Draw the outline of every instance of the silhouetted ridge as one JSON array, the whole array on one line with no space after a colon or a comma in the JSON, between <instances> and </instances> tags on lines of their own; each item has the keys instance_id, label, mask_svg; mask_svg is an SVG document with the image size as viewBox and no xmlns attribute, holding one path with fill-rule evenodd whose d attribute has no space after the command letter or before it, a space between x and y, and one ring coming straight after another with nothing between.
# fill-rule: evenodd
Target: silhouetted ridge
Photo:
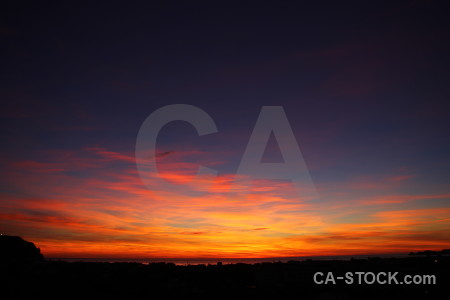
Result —
<instances>
[{"instance_id":1,"label":"silhouetted ridge","mask_svg":"<svg viewBox=\"0 0 450 300\"><path fill-rule=\"evenodd\" d=\"M440 251L424 250L426 251L414 252L410 252L409 255L417 255L432 256L449 255L450 255L450 249L444 249Z\"/></svg>"},{"instance_id":2,"label":"silhouetted ridge","mask_svg":"<svg viewBox=\"0 0 450 300\"><path fill-rule=\"evenodd\" d=\"M0 262L28 262L39 261L44 259L43 255L40 253L40 249L36 247L34 243L26 241L20 237L14 236L0 235Z\"/></svg>"}]
</instances>

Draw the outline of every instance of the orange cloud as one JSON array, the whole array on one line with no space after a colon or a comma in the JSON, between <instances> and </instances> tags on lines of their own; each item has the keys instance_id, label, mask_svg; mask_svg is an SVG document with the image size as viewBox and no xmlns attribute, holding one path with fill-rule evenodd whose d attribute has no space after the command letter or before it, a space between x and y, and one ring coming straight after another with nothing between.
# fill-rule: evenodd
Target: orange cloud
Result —
<instances>
[{"instance_id":1,"label":"orange cloud","mask_svg":"<svg viewBox=\"0 0 450 300\"><path fill-rule=\"evenodd\" d=\"M349 182L341 188L354 187L345 193L339 194L334 186L322 186L322 193L330 198L315 199L308 196L312 191L305 189L299 195L291 183L285 181L253 180L251 186L233 185L234 175L221 173L212 183L205 180L192 181L192 172L199 164L212 165L222 163L209 157L207 153L191 151L183 152L162 151L158 159L164 178L202 192L201 196L179 193L176 183L170 191L156 185L150 190L143 185L137 173L133 156L97 148L88 148L78 153L61 151L50 163L30 160L11 163L4 171L10 188L0 194L0 227L8 233L21 235L36 242L45 255L56 257L276 257L285 256L355 254L409 251L413 249L441 249L450 246L449 235L450 207L404 209L395 206L408 202L432 201L449 198L450 194L407 195L396 192L395 188L410 177L387 176L371 183L370 177ZM353 195L354 191L376 191L380 186L380 193L358 198Z\"/></svg>"}]
</instances>

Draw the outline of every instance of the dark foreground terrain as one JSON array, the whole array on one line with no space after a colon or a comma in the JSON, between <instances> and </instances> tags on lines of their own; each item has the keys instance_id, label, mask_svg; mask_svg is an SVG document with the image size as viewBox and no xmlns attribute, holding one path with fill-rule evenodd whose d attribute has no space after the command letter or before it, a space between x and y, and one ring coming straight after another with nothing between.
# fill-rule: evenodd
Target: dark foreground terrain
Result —
<instances>
[{"instance_id":1,"label":"dark foreground terrain","mask_svg":"<svg viewBox=\"0 0 450 300\"><path fill-rule=\"evenodd\" d=\"M0 265L0 299L196 299L200 298L219 299L297 299L450 299L450 256L429 256L422 257L366 259L345 261L293 261L285 263L237 264L221 265L197 265L179 266L169 263L153 263L148 265L137 263L107 263L54 261L12 262L3 261ZM333 272L335 276L344 276L346 272L399 272L397 278L401 280L405 274L431 274L436 276L436 285L419 285L357 284L357 275L353 284L346 284L341 280L336 280L336 284L331 283L319 285L314 283L313 277L316 272Z\"/></svg>"},{"instance_id":2,"label":"dark foreground terrain","mask_svg":"<svg viewBox=\"0 0 450 300\"><path fill-rule=\"evenodd\" d=\"M445 250L438 252L430 251L415 253L406 258L383 258L353 259L349 261L293 261L282 263L231 264L197 265L178 266L172 263L154 263L150 264L49 261L44 259L39 249L31 242L26 241L19 237L0 235L0 300L9 299L174 299L349 299L450 299L450 257ZM400 284L406 275L435 275L435 284ZM389 285L389 272L396 275ZM314 277L317 272L322 272L316 279L322 284L315 283ZM378 283L373 276L377 274L382 274ZM364 272L369 275L359 277L358 272ZM346 274L352 275L350 281Z\"/></svg>"}]
</instances>

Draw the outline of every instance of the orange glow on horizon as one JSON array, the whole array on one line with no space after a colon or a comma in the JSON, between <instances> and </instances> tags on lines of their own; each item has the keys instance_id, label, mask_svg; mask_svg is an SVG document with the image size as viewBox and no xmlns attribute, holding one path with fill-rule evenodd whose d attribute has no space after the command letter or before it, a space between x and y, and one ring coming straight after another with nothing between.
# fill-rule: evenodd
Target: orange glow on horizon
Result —
<instances>
[{"instance_id":1,"label":"orange glow on horizon","mask_svg":"<svg viewBox=\"0 0 450 300\"><path fill-rule=\"evenodd\" d=\"M340 190L351 192L336 192L335 187L321 187L320 191L327 201L297 197L290 183L255 180L252 187L237 186L238 193L228 194L233 176L226 174L219 176L203 196L192 197L177 195L175 191L149 190L142 184L132 163L133 157L97 148L88 148L86 152L99 155L102 159L71 156L51 164L31 161L16 162L8 171L8 180L27 193L40 196L27 197L17 194L2 194L0 225L4 233L19 235L35 243L46 257L118 258L252 258L401 253L419 250L450 248L450 207L425 208L421 207L402 208L401 204L450 198L449 193L408 195L399 193L396 188L412 176L388 176L383 180L369 184L362 181L350 182ZM196 166L185 163L178 171L176 160L169 162L164 170L164 176L177 182L203 189L206 183L193 181L189 168ZM70 176L64 171L90 168L95 177ZM118 163L126 165L117 172L108 171L106 167ZM351 196L354 191L361 191L369 195L361 198ZM178 159L183 159L183 153L177 153ZM383 193L373 194L381 189Z\"/></svg>"}]
</instances>

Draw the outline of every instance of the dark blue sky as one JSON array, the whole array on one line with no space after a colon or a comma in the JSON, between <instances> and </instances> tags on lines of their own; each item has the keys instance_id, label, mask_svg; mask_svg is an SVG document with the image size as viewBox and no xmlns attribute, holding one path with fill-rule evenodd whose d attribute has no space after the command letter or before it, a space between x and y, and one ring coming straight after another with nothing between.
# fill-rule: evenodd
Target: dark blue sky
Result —
<instances>
[{"instance_id":1,"label":"dark blue sky","mask_svg":"<svg viewBox=\"0 0 450 300\"><path fill-rule=\"evenodd\" d=\"M197 105L213 116L222 132L243 131L249 134L262 105L284 105L295 131L304 142L305 151L316 152L318 147L347 151L363 147L365 152L380 151L389 160L405 159L414 148L421 148L415 155L445 158L449 145L448 136L449 28L443 2L403 1L387 4L296 3L262 4L243 2L238 5L227 3L172 3L132 4L114 1L102 4L71 2L56 4L26 3L6 5L2 13L2 85L1 94L4 118L3 135L6 140L5 150L12 155L30 155L37 148L81 148L91 144L129 151L138 128L147 115L163 105L178 103Z\"/></svg>"}]
</instances>

